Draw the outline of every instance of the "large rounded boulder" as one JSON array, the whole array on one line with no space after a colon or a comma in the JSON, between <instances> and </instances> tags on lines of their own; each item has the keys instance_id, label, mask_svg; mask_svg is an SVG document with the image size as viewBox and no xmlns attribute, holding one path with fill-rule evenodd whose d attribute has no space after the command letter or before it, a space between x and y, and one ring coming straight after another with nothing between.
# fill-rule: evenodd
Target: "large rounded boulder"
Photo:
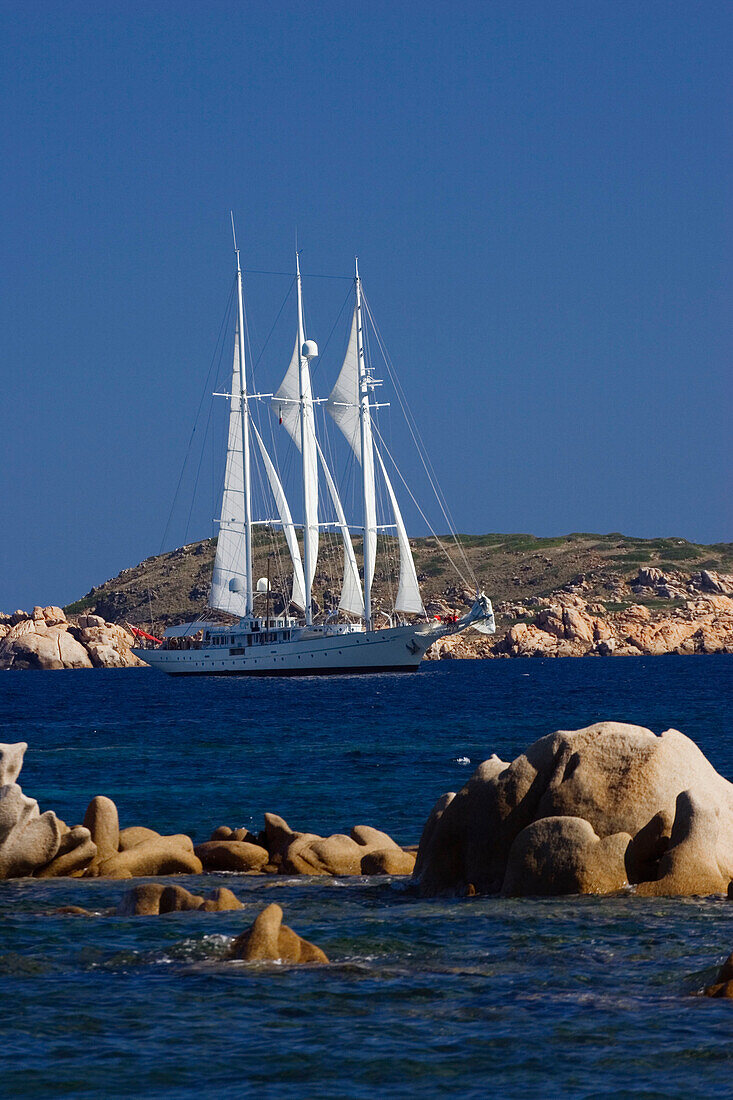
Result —
<instances>
[{"instance_id":1,"label":"large rounded boulder","mask_svg":"<svg viewBox=\"0 0 733 1100\"><path fill-rule=\"evenodd\" d=\"M480 766L463 789L454 796L443 796L426 822L415 867L422 894L499 893L514 895L557 893L608 893L634 883L642 894L724 894L733 877L733 785L718 774L693 741L674 729L657 736L646 728L614 722L603 722L575 731L559 731L537 741L510 764L493 757Z\"/></svg>"}]
</instances>

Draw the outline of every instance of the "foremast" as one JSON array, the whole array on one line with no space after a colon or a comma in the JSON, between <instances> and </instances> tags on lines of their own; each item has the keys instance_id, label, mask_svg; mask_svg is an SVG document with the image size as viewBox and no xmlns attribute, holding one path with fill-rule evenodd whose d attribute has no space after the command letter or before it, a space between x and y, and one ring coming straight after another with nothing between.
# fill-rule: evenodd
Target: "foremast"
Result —
<instances>
[{"instance_id":1,"label":"foremast","mask_svg":"<svg viewBox=\"0 0 733 1100\"><path fill-rule=\"evenodd\" d=\"M239 398L242 416L243 493L244 499L244 549L245 591L245 616L252 617L254 603L252 551L251 471L250 466L250 416L247 392L244 327L243 293L240 254L237 246L233 217L232 227L237 270L236 276L237 290L237 321L240 389Z\"/></svg>"},{"instance_id":2,"label":"foremast","mask_svg":"<svg viewBox=\"0 0 733 1100\"><path fill-rule=\"evenodd\" d=\"M250 420L249 400L247 391L242 276L233 218L232 228L236 265L236 323L230 392L219 395L227 398L230 406L226 462L220 516L216 521L219 527L209 598L209 607L243 619L253 614L252 525L250 459Z\"/></svg>"}]
</instances>

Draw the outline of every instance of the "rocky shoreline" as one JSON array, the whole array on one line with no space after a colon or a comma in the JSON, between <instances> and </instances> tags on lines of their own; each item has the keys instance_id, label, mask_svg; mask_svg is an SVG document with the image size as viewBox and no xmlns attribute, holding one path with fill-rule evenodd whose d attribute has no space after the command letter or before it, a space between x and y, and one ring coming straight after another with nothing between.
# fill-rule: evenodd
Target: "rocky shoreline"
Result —
<instances>
[{"instance_id":1,"label":"rocky shoreline","mask_svg":"<svg viewBox=\"0 0 733 1100\"><path fill-rule=\"evenodd\" d=\"M691 574L642 567L628 582L616 581L610 600L602 601L595 595L586 595L594 585L584 577L543 597L534 596L522 601L497 603L498 634L486 638L472 631L439 641L428 654L428 659L522 657L626 656L733 652L733 576L704 570ZM427 611L436 614L451 612L466 604L469 594L462 594L461 606L455 600L429 603Z\"/></svg>"},{"instance_id":2,"label":"rocky shoreline","mask_svg":"<svg viewBox=\"0 0 733 1100\"><path fill-rule=\"evenodd\" d=\"M116 804L104 795L91 799L81 824L69 827L51 811L41 814L37 803L17 785L27 743L0 745L0 878L98 877L116 879L223 871L248 875L327 876L411 875L422 896L608 894L630 889L641 896L733 895L733 785L718 774L694 742L673 728L657 736L650 729L616 722L601 722L577 731L558 731L535 742L510 764L493 755L482 763L460 791L444 793L427 816L418 848L401 847L389 834L368 825L355 825L349 834L323 836L291 828L283 818L268 812L258 833L222 824L201 844L184 834L164 836L140 824L120 829Z\"/></svg>"},{"instance_id":3,"label":"rocky shoreline","mask_svg":"<svg viewBox=\"0 0 733 1100\"><path fill-rule=\"evenodd\" d=\"M130 651L135 641L129 631L94 614L73 616L68 619L62 609L56 606L36 607L30 612L18 610L11 614L0 614L0 670L45 669L118 668L147 667Z\"/></svg>"},{"instance_id":4,"label":"rocky shoreline","mask_svg":"<svg viewBox=\"0 0 733 1100\"><path fill-rule=\"evenodd\" d=\"M318 876L412 874L417 850L402 848L386 833L367 825L354 825L349 835L337 834L325 837L292 829L282 817L266 812L263 829L256 835L244 829L218 826L207 841L195 845L192 838L184 834L163 835L145 826L135 825L120 829L117 806L109 797L99 795L91 799L81 824L70 827L49 810L41 814L36 800L25 795L17 782L27 747L25 742L12 744L0 744L0 879L23 877L50 878L56 877L126 879L152 876L226 871L259 875L297 875Z\"/></svg>"},{"instance_id":5,"label":"rocky shoreline","mask_svg":"<svg viewBox=\"0 0 733 1100\"><path fill-rule=\"evenodd\" d=\"M427 660L521 657L650 656L669 654L733 653L733 576L705 570L693 573L642 568L627 582L617 579L610 600L599 600L591 581L581 577L546 596L496 604L497 634L489 637L471 630L437 641L426 654ZM34 607L30 613L20 610L0 616L0 669L122 668L148 667L130 652L135 640L129 630L96 614L68 614L58 606ZM451 588L444 597L427 603L427 614L442 617L464 613L473 600L473 593Z\"/></svg>"},{"instance_id":6,"label":"rocky shoreline","mask_svg":"<svg viewBox=\"0 0 733 1100\"><path fill-rule=\"evenodd\" d=\"M534 742L510 764L493 755L481 764L460 791L443 794L426 818L418 848L402 848L386 832L364 825L326 837L293 829L279 816L267 813L259 833L229 826L217 826L208 841L198 844L183 834L164 836L140 824L120 829L117 808L105 795L92 798L82 824L70 828L51 811L41 814L37 803L17 785L27 744L0 744L0 879L101 878L116 880L226 872L265 881L268 875L320 877L385 876L405 879L414 897L471 899L482 895L521 898L575 895L629 895L641 898L733 896L733 785L717 772L692 740L673 728L659 735L646 728L615 722L602 722L574 731L557 731ZM230 887L218 887L206 895L176 884L146 881L132 884L114 908L97 913L69 904L51 915L145 917L184 912L219 913L246 908ZM329 963L325 953L284 924L281 906L270 904L228 945L224 959L248 962ZM712 985L695 991L717 998L733 998L733 957L726 962Z\"/></svg>"}]
</instances>

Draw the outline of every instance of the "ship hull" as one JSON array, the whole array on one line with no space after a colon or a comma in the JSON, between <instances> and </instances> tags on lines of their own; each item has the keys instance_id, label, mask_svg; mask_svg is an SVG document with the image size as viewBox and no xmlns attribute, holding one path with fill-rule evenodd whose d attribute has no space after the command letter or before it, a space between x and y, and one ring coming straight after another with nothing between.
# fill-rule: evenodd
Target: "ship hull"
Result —
<instances>
[{"instance_id":1,"label":"ship hull","mask_svg":"<svg viewBox=\"0 0 733 1100\"><path fill-rule=\"evenodd\" d=\"M154 668L173 676L217 675L291 676L336 675L417 671L425 652L436 639L436 633L424 633L424 627L405 626L382 630L328 636L246 647L244 652L235 654L216 646L185 650L159 649L133 649L136 655Z\"/></svg>"}]
</instances>

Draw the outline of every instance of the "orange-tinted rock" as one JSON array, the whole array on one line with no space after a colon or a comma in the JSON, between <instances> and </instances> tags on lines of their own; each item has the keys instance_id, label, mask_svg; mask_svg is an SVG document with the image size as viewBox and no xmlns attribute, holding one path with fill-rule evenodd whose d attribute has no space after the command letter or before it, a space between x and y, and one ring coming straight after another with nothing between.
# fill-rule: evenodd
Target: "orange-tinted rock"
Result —
<instances>
[{"instance_id":1,"label":"orange-tinted rock","mask_svg":"<svg viewBox=\"0 0 733 1100\"><path fill-rule=\"evenodd\" d=\"M328 958L321 949L300 937L290 928L282 924L283 912L280 906L274 903L267 906L258 916L252 926L233 941L230 950L230 957L247 961L280 961L294 963L328 963Z\"/></svg>"},{"instance_id":2,"label":"orange-tinted rock","mask_svg":"<svg viewBox=\"0 0 733 1100\"><path fill-rule=\"evenodd\" d=\"M362 825L356 825L351 831L351 838L360 845L367 847L372 850L383 850L389 848L399 849L399 845L387 834L370 826Z\"/></svg>"},{"instance_id":3,"label":"orange-tinted rock","mask_svg":"<svg viewBox=\"0 0 733 1100\"><path fill-rule=\"evenodd\" d=\"M519 833L510 850L501 892L506 896L548 896L570 894L605 894L617 892L627 885L625 854L631 838L629 834L618 833L600 839L589 822L577 817L546 817L532 823Z\"/></svg>"},{"instance_id":4,"label":"orange-tinted rock","mask_svg":"<svg viewBox=\"0 0 733 1100\"><path fill-rule=\"evenodd\" d=\"M137 885L124 894L116 910L117 916L150 915L158 915L161 897L165 889L164 884L154 883L143 883Z\"/></svg>"},{"instance_id":5,"label":"orange-tinted rock","mask_svg":"<svg viewBox=\"0 0 733 1100\"><path fill-rule=\"evenodd\" d=\"M131 826L124 829L120 830L118 847L119 851L123 852L135 847L146 841L160 839L161 834L151 829L141 826Z\"/></svg>"},{"instance_id":6,"label":"orange-tinted rock","mask_svg":"<svg viewBox=\"0 0 733 1100\"><path fill-rule=\"evenodd\" d=\"M225 887L221 887L213 891L209 896L205 897L201 909L205 912L217 912L238 910L244 908L243 904L232 891Z\"/></svg>"},{"instance_id":7,"label":"orange-tinted rock","mask_svg":"<svg viewBox=\"0 0 733 1100\"><path fill-rule=\"evenodd\" d=\"M161 837L145 841L126 851L113 855L99 865L97 874L101 877L119 878L140 877L183 873L188 874L200 874L203 870L201 862L193 853L191 839L182 835Z\"/></svg>"},{"instance_id":8,"label":"orange-tinted rock","mask_svg":"<svg viewBox=\"0 0 733 1100\"><path fill-rule=\"evenodd\" d=\"M399 876L412 874L415 866L415 854L396 848L390 848L368 852L362 857L360 869L362 875L388 875Z\"/></svg>"},{"instance_id":9,"label":"orange-tinted rock","mask_svg":"<svg viewBox=\"0 0 733 1100\"><path fill-rule=\"evenodd\" d=\"M96 863L100 863L119 851L119 824L117 807L113 801L107 797L99 795L95 797L89 804L86 811L83 824L88 830L97 849Z\"/></svg>"},{"instance_id":10,"label":"orange-tinted rock","mask_svg":"<svg viewBox=\"0 0 733 1100\"><path fill-rule=\"evenodd\" d=\"M259 871L270 859L268 851L263 847L243 841L229 840L217 840L206 842L197 846L194 850L206 871L229 871L236 872Z\"/></svg>"},{"instance_id":11,"label":"orange-tinted rock","mask_svg":"<svg viewBox=\"0 0 733 1100\"><path fill-rule=\"evenodd\" d=\"M206 897L196 895L178 885L164 885L160 883L142 883L132 888L122 898L115 913L120 916L144 916L164 914L174 912L204 912L208 913L238 910L244 906L229 889L223 888L216 889Z\"/></svg>"},{"instance_id":12,"label":"orange-tinted rock","mask_svg":"<svg viewBox=\"0 0 733 1100\"><path fill-rule=\"evenodd\" d=\"M160 896L159 907L159 913L162 914L174 912L195 911L201 908L204 903L203 897L192 893L178 885L169 885L164 888Z\"/></svg>"}]
</instances>

